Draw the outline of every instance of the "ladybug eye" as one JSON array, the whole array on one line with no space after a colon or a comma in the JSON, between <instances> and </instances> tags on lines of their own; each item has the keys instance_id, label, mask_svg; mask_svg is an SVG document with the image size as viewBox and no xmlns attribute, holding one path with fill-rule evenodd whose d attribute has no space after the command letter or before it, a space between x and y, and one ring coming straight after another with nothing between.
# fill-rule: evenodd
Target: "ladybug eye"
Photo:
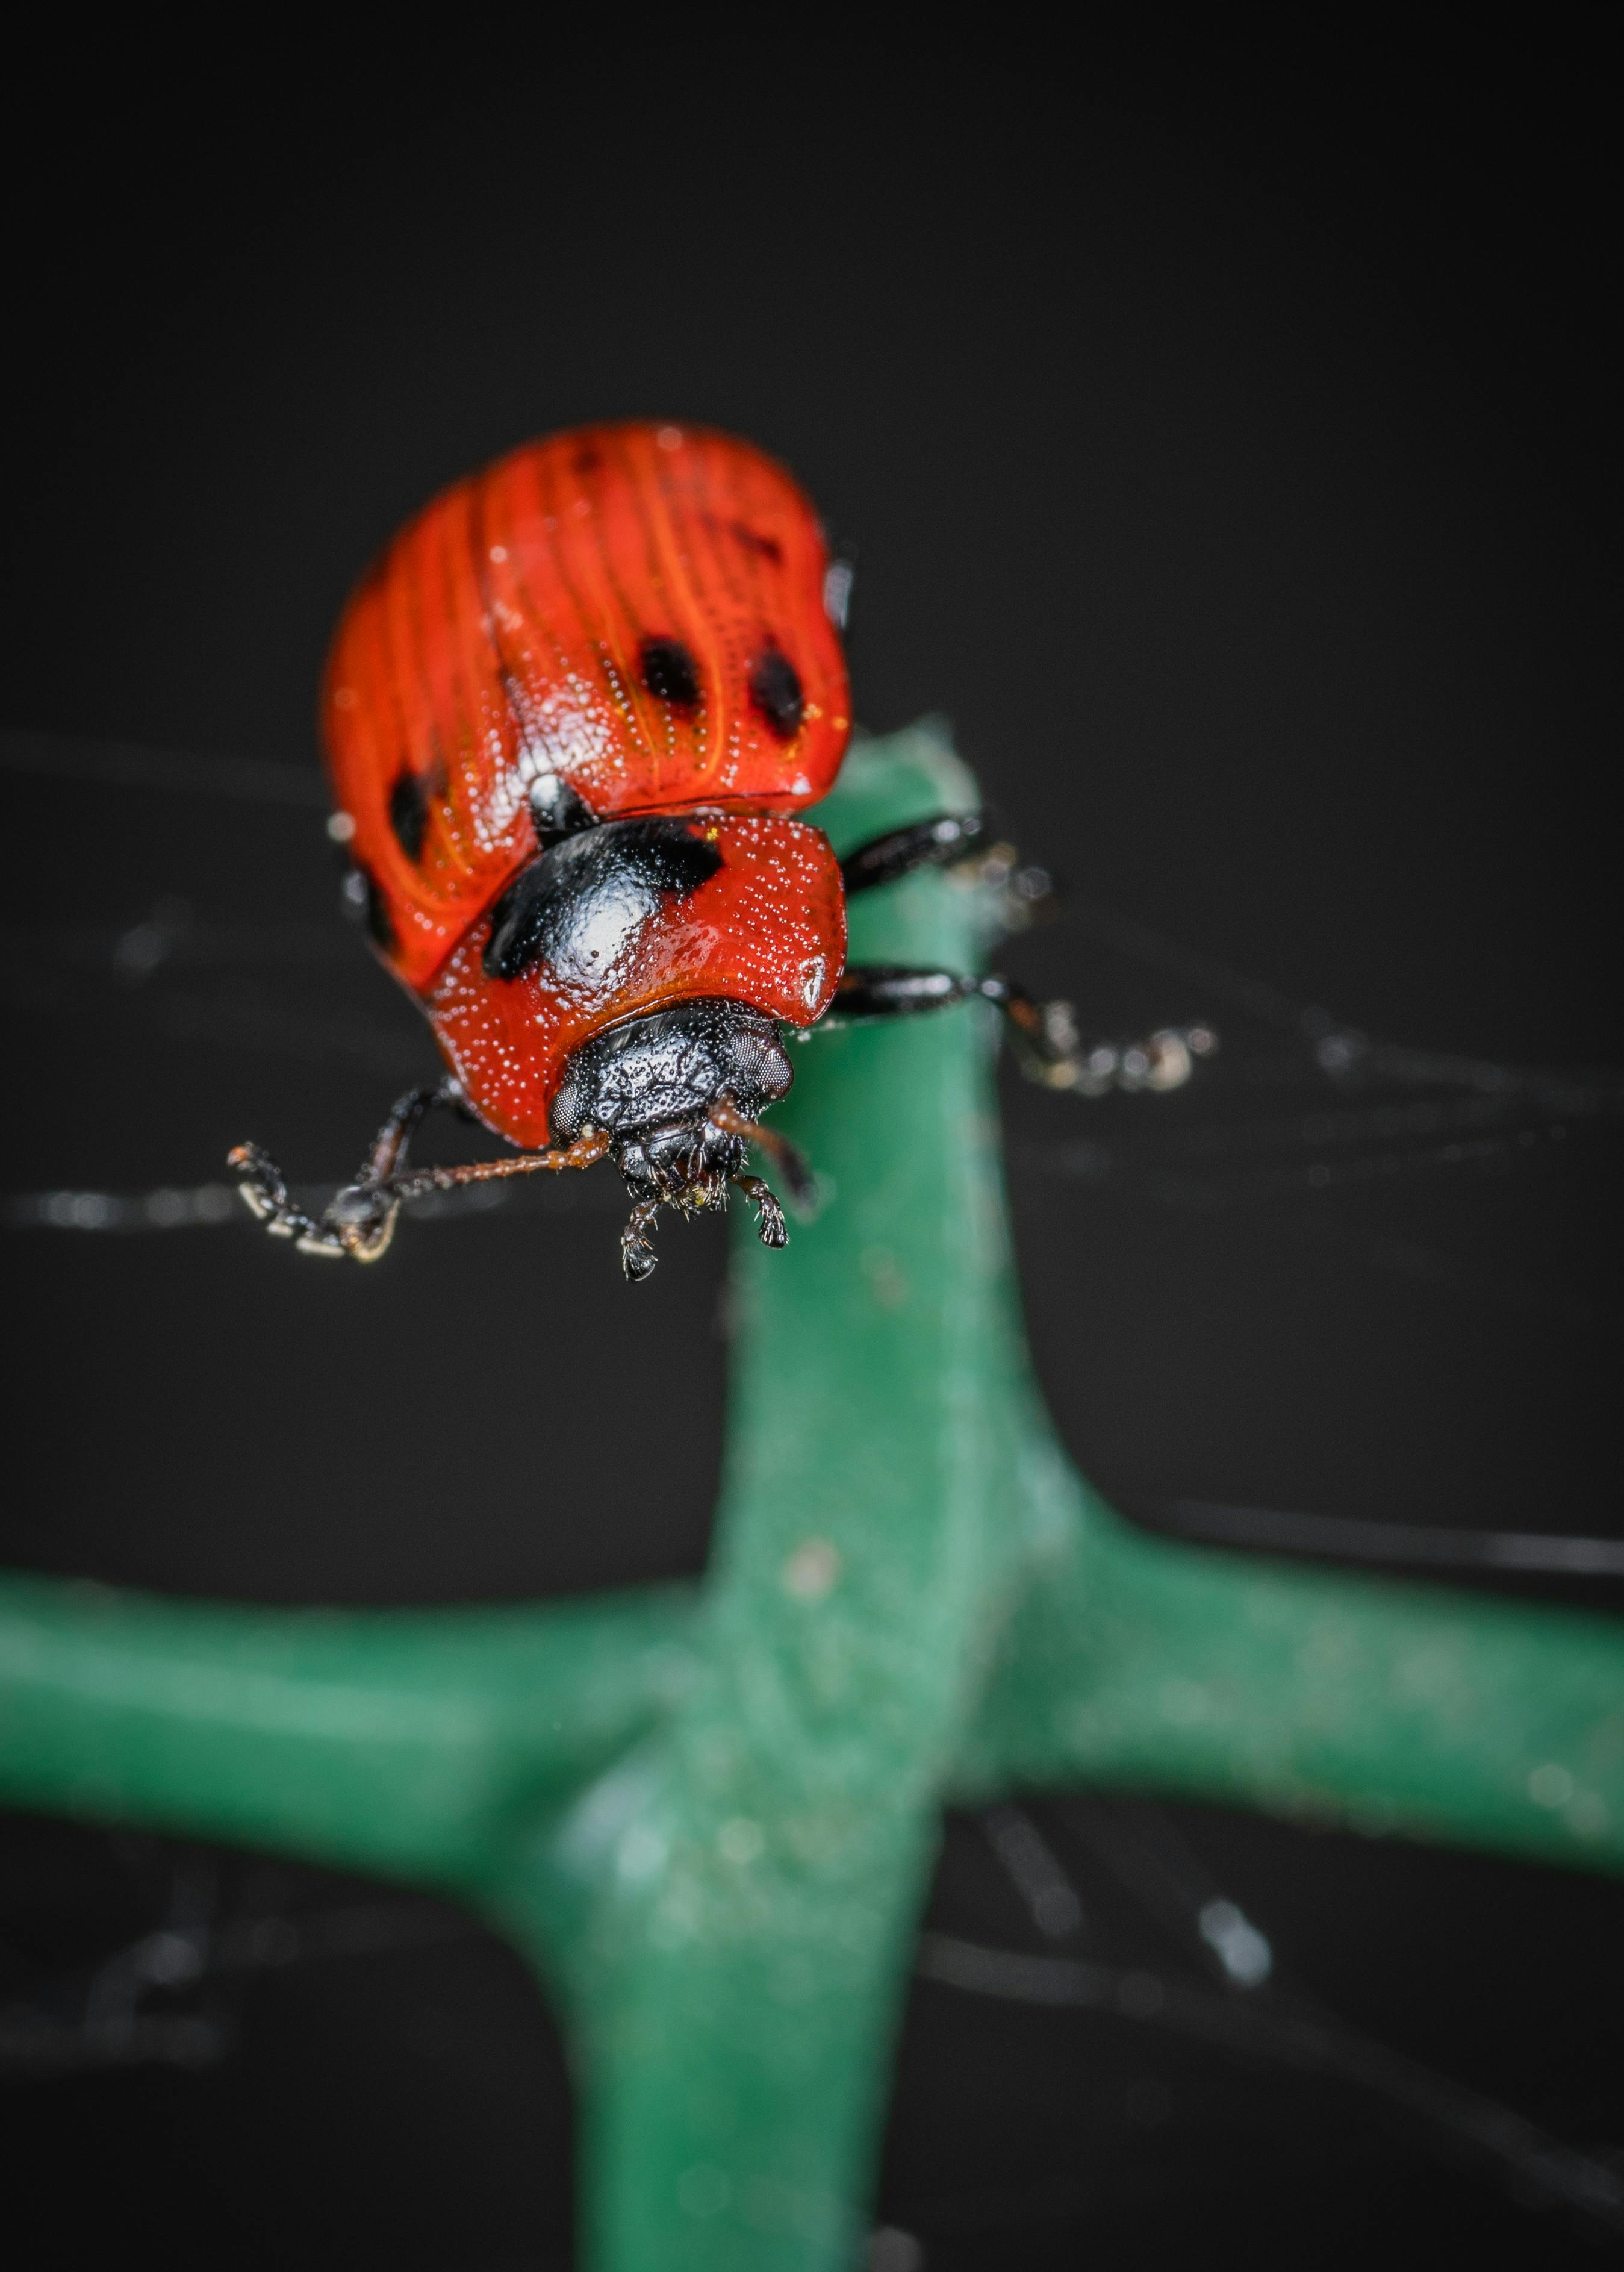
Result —
<instances>
[{"instance_id":1,"label":"ladybug eye","mask_svg":"<svg viewBox=\"0 0 1624 2272\"><path fill-rule=\"evenodd\" d=\"M697 666L690 652L681 641L668 638L648 638L642 644L640 657L643 681L651 694L678 709L697 709L702 698Z\"/></svg>"},{"instance_id":2,"label":"ladybug eye","mask_svg":"<svg viewBox=\"0 0 1624 2272\"><path fill-rule=\"evenodd\" d=\"M750 671L749 685L752 700L776 737L789 741L799 730L803 716L804 697L799 676L790 660L777 649L770 649L756 659Z\"/></svg>"},{"instance_id":3,"label":"ladybug eye","mask_svg":"<svg viewBox=\"0 0 1624 2272\"><path fill-rule=\"evenodd\" d=\"M389 799L389 818L393 833L408 859L416 863L421 855L428 818L427 796L421 777L409 770L402 774L395 783Z\"/></svg>"}]
</instances>

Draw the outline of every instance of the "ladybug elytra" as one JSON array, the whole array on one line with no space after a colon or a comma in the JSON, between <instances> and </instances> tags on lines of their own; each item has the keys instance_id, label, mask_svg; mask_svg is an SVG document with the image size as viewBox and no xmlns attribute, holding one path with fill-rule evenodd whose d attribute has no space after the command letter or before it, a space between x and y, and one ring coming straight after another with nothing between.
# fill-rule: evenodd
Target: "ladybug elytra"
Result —
<instances>
[{"instance_id":1,"label":"ladybug elytra","mask_svg":"<svg viewBox=\"0 0 1624 2272\"><path fill-rule=\"evenodd\" d=\"M615 1161L634 1202L622 1254L633 1280L655 1267L648 1234L659 1207L714 1208L737 1186L755 1203L764 1244L786 1243L779 1200L745 1164L751 1146L775 1162L793 1194L808 1182L794 1148L759 1123L793 1078L783 1036L826 1015L904 1015L980 994L1004 1009L1038 1077L1076 1086L1083 1065L1067 1006L1034 1005L1005 981L944 972L846 967L846 894L975 853L983 833L980 815L942 815L877 840L838 863L823 833L797 817L831 788L852 729L839 627L849 571L831 564L816 513L788 473L753 446L708 430L632 422L579 430L523 446L442 493L395 537L346 606L321 694L323 736L338 808L329 827L351 860L346 892L385 963L424 1009L450 1073L395 1105L356 1179L317 1221L294 1204L274 1164L253 1145L231 1155L254 1212L304 1251L375 1259L389 1244L402 1199L477 1180ZM499 1161L406 1172L407 1145L435 1105L458 1109L517 1148ZM1158 1063L1176 1074L1180 1041L1167 1035Z\"/></svg>"}]
</instances>

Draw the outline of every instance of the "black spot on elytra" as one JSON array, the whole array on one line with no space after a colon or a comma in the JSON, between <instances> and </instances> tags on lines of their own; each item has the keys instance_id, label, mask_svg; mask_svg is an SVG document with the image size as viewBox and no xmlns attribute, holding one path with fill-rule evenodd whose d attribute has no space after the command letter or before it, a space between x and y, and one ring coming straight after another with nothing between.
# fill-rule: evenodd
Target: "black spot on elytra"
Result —
<instances>
[{"instance_id":1,"label":"black spot on elytra","mask_svg":"<svg viewBox=\"0 0 1624 2272\"><path fill-rule=\"evenodd\" d=\"M376 945L385 953L393 953L398 940L387 903L371 872L357 863L352 863L346 875L340 893L346 913L354 920L363 924Z\"/></svg>"},{"instance_id":2,"label":"black spot on elytra","mask_svg":"<svg viewBox=\"0 0 1624 2272\"><path fill-rule=\"evenodd\" d=\"M495 902L481 962L488 975L510 980L541 960L565 983L598 988L609 979L618 955L667 900L688 896L717 872L723 862L719 849L687 821L658 818L607 823L558 842L532 860Z\"/></svg>"},{"instance_id":3,"label":"black spot on elytra","mask_svg":"<svg viewBox=\"0 0 1624 2272\"><path fill-rule=\"evenodd\" d=\"M763 535L742 522L734 522L731 525L732 534L747 549L778 564L782 561L782 547L776 539Z\"/></svg>"},{"instance_id":4,"label":"black spot on elytra","mask_svg":"<svg viewBox=\"0 0 1624 2272\"><path fill-rule=\"evenodd\" d=\"M804 696L799 676L790 660L775 647L762 654L752 665L749 676L750 699L774 735L784 741L793 738L801 725L804 710Z\"/></svg>"},{"instance_id":5,"label":"black spot on elytra","mask_svg":"<svg viewBox=\"0 0 1624 2272\"><path fill-rule=\"evenodd\" d=\"M424 781L418 774L408 770L400 774L391 790L389 802L389 819L395 837L408 858L414 863L420 859L428 819L428 796Z\"/></svg>"},{"instance_id":6,"label":"black spot on elytra","mask_svg":"<svg viewBox=\"0 0 1624 2272\"><path fill-rule=\"evenodd\" d=\"M601 467L603 461L600 452L588 445L578 450L573 458L573 470L578 475L586 476L597 472Z\"/></svg>"},{"instance_id":7,"label":"black spot on elytra","mask_svg":"<svg viewBox=\"0 0 1624 2272\"><path fill-rule=\"evenodd\" d=\"M697 663L690 651L682 641L667 637L649 637L643 641L640 651L640 665L643 682L650 693L678 710L697 709L702 698Z\"/></svg>"}]
</instances>

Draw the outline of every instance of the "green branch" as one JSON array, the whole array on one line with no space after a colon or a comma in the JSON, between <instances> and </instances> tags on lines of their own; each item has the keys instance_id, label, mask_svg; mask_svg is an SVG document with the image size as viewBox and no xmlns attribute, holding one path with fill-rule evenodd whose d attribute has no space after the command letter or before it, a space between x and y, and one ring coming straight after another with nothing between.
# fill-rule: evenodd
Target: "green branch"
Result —
<instances>
[{"instance_id":1,"label":"green branch","mask_svg":"<svg viewBox=\"0 0 1624 2272\"><path fill-rule=\"evenodd\" d=\"M673 1704L691 1676L693 1599L683 1588L663 1588L603 1602L431 1612L279 1611L154 1598L57 1581L11 1577L0 1582L0 1795L19 1805L246 1844L441 1886L475 1887L503 1866L514 1819L544 1798L592 1778Z\"/></svg>"},{"instance_id":2,"label":"green branch","mask_svg":"<svg viewBox=\"0 0 1624 2272\"><path fill-rule=\"evenodd\" d=\"M1025 1597L957 1772L959 1794L1081 1783L1145 1789L1594 1867L1624 1869L1624 1630L1613 1620L1375 1579L1303 1570L1172 1543L1133 1531L1098 1503L1085 1500L1086 1512Z\"/></svg>"}]
</instances>

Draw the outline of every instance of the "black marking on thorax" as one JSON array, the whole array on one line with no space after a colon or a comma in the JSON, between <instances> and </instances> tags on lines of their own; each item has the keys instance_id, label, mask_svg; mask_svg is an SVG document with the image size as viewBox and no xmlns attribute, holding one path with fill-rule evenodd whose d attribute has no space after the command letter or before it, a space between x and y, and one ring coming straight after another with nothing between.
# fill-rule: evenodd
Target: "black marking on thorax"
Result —
<instances>
[{"instance_id":1,"label":"black marking on thorax","mask_svg":"<svg viewBox=\"0 0 1624 2272\"><path fill-rule=\"evenodd\" d=\"M556 842L531 861L495 902L482 960L488 975L510 980L542 960L563 983L600 987L641 926L671 900L690 895L721 868L722 855L689 820L660 818L606 823Z\"/></svg>"}]
</instances>

